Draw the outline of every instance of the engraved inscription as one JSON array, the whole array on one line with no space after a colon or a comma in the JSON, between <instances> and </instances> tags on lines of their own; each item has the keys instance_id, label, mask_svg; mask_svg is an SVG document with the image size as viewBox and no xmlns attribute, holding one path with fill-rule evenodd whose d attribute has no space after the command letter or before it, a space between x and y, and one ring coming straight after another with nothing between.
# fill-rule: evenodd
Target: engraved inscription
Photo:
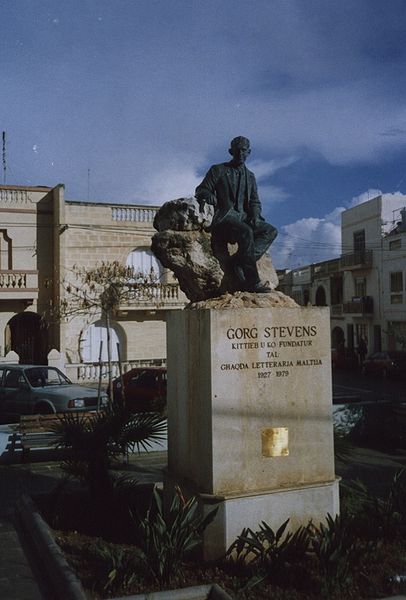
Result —
<instances>
[{"instance_id":1,"label":"engraved inscription","mask_svg":"<svg viewBox=\"0 0 406 600\"><path fill-rule=\"evenodd\" d=\"M258 379L269 380L274 377L281 378L289 377L293 368L300 367L316 367L322 365L322 360L316 357L315 345L318 334L318 328L316 324L303 325L299 324L279 325L269 325L262 327L253 324L248 327L228 327L225 332L229 349L235 356L236 360L228 362L223 362L220 366L221 371L227 372L238 371L254 371ZM307 356L303 354L303 348L314 355ZM251 356L256 360L249 360ZM240 351L245 351L242 356Z\"/></svg>"}]
</instances>

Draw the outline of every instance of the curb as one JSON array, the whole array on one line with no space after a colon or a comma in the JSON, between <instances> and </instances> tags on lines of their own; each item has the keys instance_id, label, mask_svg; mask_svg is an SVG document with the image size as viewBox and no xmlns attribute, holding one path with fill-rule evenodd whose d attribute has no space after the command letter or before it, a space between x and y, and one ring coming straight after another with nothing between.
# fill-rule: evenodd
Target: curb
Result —
<instances>
[{"instance_id":1,"label":"curb","mask_svg":"<svg viewBox=\"0 0 406 600\"><path fill-rule=\"evenodd\" d=\"M16 512L25 537L29 544L35 551L37 556L41 557L41 564L51 584L56 600L89 600L85 592L80 581L69 565L55 541L49 527L42 517L32 499L26 495L22 495L17 504Z\"/></svg>"},{"instance_id":2,"label":"curb","mask_svg":"<svg viewBox=\"0 0 406 600\"><path fill-rule=\"evenodd\" d=\"M80 581L66 560L61 550L55 541L48 524L44 520L31 497L23 494L17 503L16 514L27 542L41 558L41 564L55 595L55 600L89 600ZM186 588L126 596L113 598L113 600L233 600L217 583Z\"/></svg>"},{"instance_id":3,"label":"curb","mask_svg":"<svg viewBox=\"0 0 406 600\"><path fill-rule=\"evenodd\" d=\"M221 587L216 584L208 585L195 586L186 588L156 592L147 593L114 598L111 600L233 600Z\"/></svg>"}]
</instances>

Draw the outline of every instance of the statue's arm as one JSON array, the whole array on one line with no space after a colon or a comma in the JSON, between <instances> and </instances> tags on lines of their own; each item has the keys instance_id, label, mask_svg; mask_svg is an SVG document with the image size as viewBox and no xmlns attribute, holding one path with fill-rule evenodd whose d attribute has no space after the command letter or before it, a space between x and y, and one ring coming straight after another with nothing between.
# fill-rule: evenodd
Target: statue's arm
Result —
<instances>
[{"instance_id":1,"label":"statue's arm","mask_svg":"<svg viewBox=\"0 0 406 600\"><path fill-rule=\"evenodd\" d=\"M217 199L215 191L216 184L219 177L219 173L217 168L214 166L209 169L201 184L197 187L195 192L195 196L200 205L205 202L214 206L218 205L217 204Z\"/></svg>"}]
</instances>

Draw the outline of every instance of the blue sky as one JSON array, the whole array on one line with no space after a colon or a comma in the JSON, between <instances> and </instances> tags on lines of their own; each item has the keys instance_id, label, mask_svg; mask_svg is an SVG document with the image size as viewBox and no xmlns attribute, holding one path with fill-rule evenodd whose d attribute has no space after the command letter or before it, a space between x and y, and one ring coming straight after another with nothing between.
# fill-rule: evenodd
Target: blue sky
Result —
<instances>
[{"instance_id":1,"label":"blue sky","mask_svg":"<svg viewBox=\"0 0 406 600\"><path fill-rule=\"evenodd\" d=\"M243 134L251 139L252 153L248 166L256 173L265 217L281 231L272 251L276 267L292 267L337 256L340 252L339 224L341 210L381 192L398 195L406 192L406 2L401 0L95 0L0 0L2 31L0 42L0 131L7 131L7 184L50 185L65 183L67 199L158 204L177 197L190 196L210 165L227 159L230 138Z\"/></svg>"}]
</instances>

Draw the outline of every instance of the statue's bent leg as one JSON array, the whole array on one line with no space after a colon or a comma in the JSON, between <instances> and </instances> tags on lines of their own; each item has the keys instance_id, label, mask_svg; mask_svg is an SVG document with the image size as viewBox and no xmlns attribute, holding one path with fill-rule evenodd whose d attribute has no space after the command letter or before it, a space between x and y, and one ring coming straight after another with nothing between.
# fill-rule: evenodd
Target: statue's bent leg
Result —
<instances>
[{"instance_id":1,"label":"statue's bent leg","mask_svg":"<svg viewBox=\"0 0 406 600\"><path fill-rule=\"evenodd\" d=\"M272 225L264 221L260 221L257 226L253 228L254 240L254 249L255 261L259 260L268 249L276 237L278 233L277 229Z\"/></svg>"},{"instance_id":2,"label":"statue's bent leg","mask_svg":"<svg viewBox=\"0 0 406 600\"><path fill-rule=\"evenodd\" d=\"M240 285L240 290L251 290L259 282L259 278L254 255L255 246L254 245L254 236L252 228L247 224L237 219L228 218L216 225L212 233L216 240L214 245L218 246L220 240L232 243L237 243L238 249L236 253L230 258L229 265Z\"/></svg>"}]
</instances>

